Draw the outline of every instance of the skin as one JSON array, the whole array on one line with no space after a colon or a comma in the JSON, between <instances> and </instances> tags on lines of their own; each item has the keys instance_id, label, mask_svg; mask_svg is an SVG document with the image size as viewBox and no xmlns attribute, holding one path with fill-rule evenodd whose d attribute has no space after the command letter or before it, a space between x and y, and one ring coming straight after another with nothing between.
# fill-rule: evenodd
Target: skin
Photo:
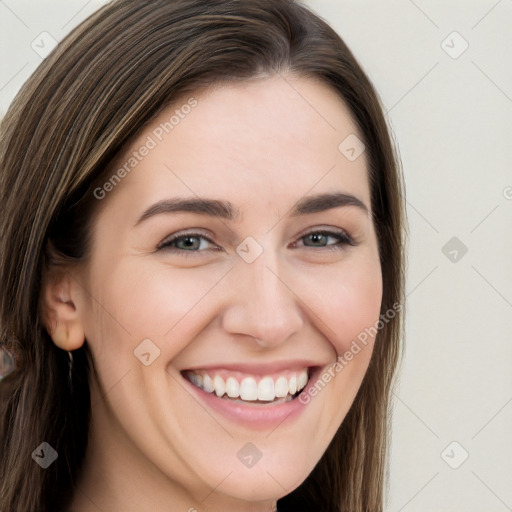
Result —
<instances>
[{"instance_id":1,"label":"skin","mask_svg":"<svg viewBox=\"0 0 512 512\"><path fill-rule=\"evenodd\" d=\"M100 202L94 225L92 256L82 267L52 274L45 285L45 309L49 329L59 347L70 351L88 342L100 379L91 381L92 405L91 435L82 477L71 510L81 512L103 510L260 512L270 510L274 502L301 484L323 454L352 403L366 371L373 348L373 339L305 406L298 417L270 429L253 429L228 419L201 403L184 383L180 370L222 363L266 363L304 358L326 367L346 352L359 333L378 321L382 296L382 279L376 235L370 212L370 192L365 154L350 162L337 148L348 135L359 133L346 106L330 88L312 79L289 75L260 78L226 85L194 95L198 105ZM213 198L230 201L242 214L238 222L191 213L164 213L136 223L144 211L158 201L176 196ZM352 205L291 218L288 212L300 198L334 190L354 195L367 206L368 212ZM119 156L111 169L118 169L176 109L185 103L188 97L165 109ZM213 242L202 239L196 252L157 250L157 246L172 234L199 232ZM248 235L254 238L264 251L253 263L246 263L235 250ZM147 367L133 354L143 339L150 339L160 349L160 355ZM345 230L357 245L340 245L337 238L329 236L316 241L304 236L320 229ZM263 453L260 461L250 469L242 464L236 454L249 441Z\"/></svg>"}]
</instances>

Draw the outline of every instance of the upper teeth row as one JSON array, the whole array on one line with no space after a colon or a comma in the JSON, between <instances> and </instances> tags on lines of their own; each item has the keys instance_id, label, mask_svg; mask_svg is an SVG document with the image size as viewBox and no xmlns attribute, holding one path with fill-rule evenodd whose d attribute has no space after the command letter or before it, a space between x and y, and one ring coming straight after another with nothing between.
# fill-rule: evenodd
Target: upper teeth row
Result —
<instances>
[{"instance_id":1,"label":"upper teeth row","mask_svg":"<svg viewBox=\"0 0 512 512\"><path fill-rule=\"evenodd\" d=\"M188 372L187 377L192 383L205 391L210 393L214 392L218 397L222 397L226 393L229 398L239 398L243 400L254 400L271 401L276 398L285 397L289 394L293 395L298 391L302 390L306 385L308 380L307 368L288 378L284 376L280 376L275 379L269 376L264 376L258 383L254 377L244 377L240 382L234 377L230 376L225 380L219 375L200 374L195 372Z\"/></svg>"}]
</instances>

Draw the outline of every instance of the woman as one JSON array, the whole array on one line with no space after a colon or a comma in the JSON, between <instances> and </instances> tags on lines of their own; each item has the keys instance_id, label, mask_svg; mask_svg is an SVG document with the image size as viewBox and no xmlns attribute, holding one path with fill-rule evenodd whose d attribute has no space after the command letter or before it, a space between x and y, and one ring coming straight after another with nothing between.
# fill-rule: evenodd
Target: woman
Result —
<instances>
[{"instance_id":1,"label":"woman","mask_svg":"<svg viewBox=\"0 0 512 512\"><path fill-rule=\"evenodd\" d=\"M15 99L2 124L1 163L1 343L16 357L16 370L2 381L1 512L123 510L258 511L311 511L382 511L390 388L398 360L403 304L403 213L401 181L382 111L372 86L344 43L328 25L299 3L283 0L198 2L190 0L118 0L101 9L72 32L40 66Z\"/></svg>"}]
</instances>

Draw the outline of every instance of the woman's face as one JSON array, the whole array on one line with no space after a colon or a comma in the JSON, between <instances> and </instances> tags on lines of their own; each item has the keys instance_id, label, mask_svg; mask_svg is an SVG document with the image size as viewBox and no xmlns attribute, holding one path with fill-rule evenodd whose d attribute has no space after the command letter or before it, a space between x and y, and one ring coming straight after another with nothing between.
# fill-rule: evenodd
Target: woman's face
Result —
<instances>
[{"instance_id":1,"label":"woman's face","mask_svg":"<svg viewBox=\"0 0 512 512\"><path fill-rule=\"evenodd\" d=\"M355 139L358 132L348 110L331 89L310 79L289 76L258 79L221 86L211 92L188 96L163 111L117 159L109 184L96 191L99 209L93 228L93 247L90 260L77 277L82 293L76 307L99 376L99 388L92 382L92 439L89 449L89 473L96 475L95 489L103 485L129 505L146 495L142 503L156 505L174 500L199 510L225 509L236 503L244 511L243 502L265 502L287 495L304 480L321 457L352 404L369 363L374 341L370 336L359 352L344 357L359 334L379 320L382 285L377 239L372 220L366 156Z\"/></svg>"}]
</instances>

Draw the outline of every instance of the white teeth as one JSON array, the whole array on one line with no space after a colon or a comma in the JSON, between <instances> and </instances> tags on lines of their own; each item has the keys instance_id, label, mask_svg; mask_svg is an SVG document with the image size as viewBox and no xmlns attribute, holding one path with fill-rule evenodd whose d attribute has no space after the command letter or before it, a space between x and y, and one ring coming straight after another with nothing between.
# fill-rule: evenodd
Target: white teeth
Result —
<instances>
[{"instance_id":1,"label":"white teeth","mask_svg":"<svg viewBox=\"0 0 512 512\"><path fill-rule=\"evenodd\" d=\"M213 381L215 392L215 393L218 397L222 397L223 394L224 396L225 390L225 383L223 379L219 376L217 376L219 375L215 376Z\"/></svg>"},{"instance_id":2,"label":"white teeth","mask_svg":"<svg viewBox=\"0 0 512 512\"><path fill-rule=\"evenodd\" d=\"M255 379L251 377L243 379L240 385L240 398L243 400L248 400L252 401L258 399L258 386Z\"/></svg>"},{"instance_id":3,"label":"white teeth","mask_svg":"<svg viewBox=\"0 0 512 512\"><path fill-rule=\"evenodd\" d=\"M274 400L275 396L274 391L274 380L270 377L265 377L261 379L258 385L258 400L266 401L270 401Z\"/></svg>"},{"instance_id":4,"label":"white teeth","mask_svg":"<svg viewBox=\"0 0 512 512\"><path fill-rule=\"evenodd\" d=\"M297 378L294 376L289 379L289 392L292 396L293 395L297 392Z\"/></svg>"},{"instance_id":5,"label":"white teeth","mask_svg":"<svg viewBox=\"0 0 512 512\"><path fill-rule=\"evenodd\" d=\"M209 375L204 375L203 380L203 389L207 392L212 393L215 389L213 382L213 381Z\"/></svg>"},{"instance_id":6,"label":"white teeth","mask_svg":"<svg viewBox=\"0 0 512 512\"><path fill-rule=\"evenodd\" d=\"M238 382L235 378L231 377L229 377L226 381L226 393L229 397L233 398L237 398L239 396L240 392L240 387Z\"/></svg>"},{"instance_id":7,"label":"white teeth","mask_svg":"<svg viewBox=\"0 0 512 512\"><path fill-rule=\"evenodd\" d=\"M289 391L289 387L288 380L284 377L279 377L276 382L275 385L275 396L278 397L285 397L288 395Z\"/></svg>"},{"instance_id":8,"label":"white teeth","mask_svg":"<svg viewBox=\"0 0 512 512\"><path fill-rule=\"evenodd\" d=\"M230 398L251 401L260 401L271 402L283 398L291 399L293 395L304 388L308 381L308 369L303 370L293 374L289 377L281 376L274 378L270 376L265 376L258 381L253 377L245 377L240 381L233 376L226 377L226 380L214 372L210 375L203 371L199 372L189 371L186 375L189 381L198 387L209 393L214 393L219 397L226 395Z\"/></svg>"}]
</instances>

